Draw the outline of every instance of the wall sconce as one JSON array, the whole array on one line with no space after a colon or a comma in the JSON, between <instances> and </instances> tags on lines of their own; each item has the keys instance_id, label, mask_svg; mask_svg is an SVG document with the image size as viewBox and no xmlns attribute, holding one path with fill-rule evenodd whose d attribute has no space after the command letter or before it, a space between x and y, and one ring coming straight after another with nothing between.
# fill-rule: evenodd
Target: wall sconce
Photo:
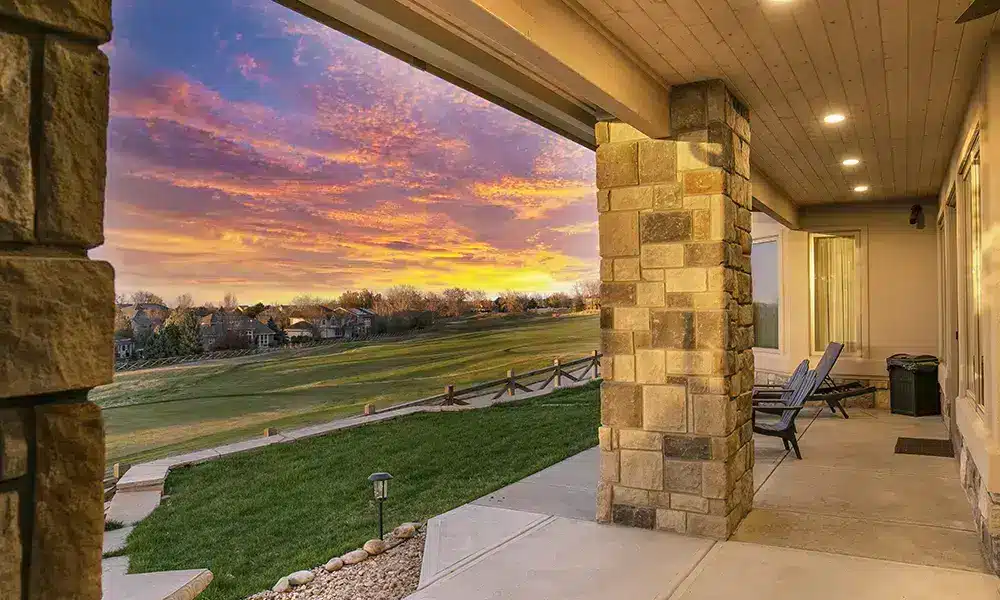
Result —
<instances>
[{"instance_id":1,"label":"wall sconce","mask_svg":"<svg viewBox=\"0 0 1000 600\"><path fill-rule=\"evenodd\" d=\"M909 223L919 229L923 229L925 225L924 213L921 205L916 204L911 207L910 212Z\"/></svg>"}]
</instances>

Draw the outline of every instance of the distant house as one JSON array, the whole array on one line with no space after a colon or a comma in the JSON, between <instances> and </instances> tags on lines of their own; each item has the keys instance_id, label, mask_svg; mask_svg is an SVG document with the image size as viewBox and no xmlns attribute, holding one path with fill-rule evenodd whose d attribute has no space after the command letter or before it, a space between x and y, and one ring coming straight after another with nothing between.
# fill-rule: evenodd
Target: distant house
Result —
<instances>
[{"instance_id":1,"label":"distant house","mask_svg":"<svg viewBox=\"0 0 1000 600\"><path fill-rule=\"evenodd\" d=\"M342 326L336 309L321 305L296 307L289 315L290 326L303 322L307 322L312 325L316 339L330 339L343 337Z\"/></svg>"},{"instance_id":2,"label":"distant house","mask_svg":"<svg viewBox=\"0 0 1000 600\"><path fill-rule=\"evenodd\" d=\"M340 324L340 337L351 339L356 338L366 337L371 334L373 329L375 320L379 316L375 312L365 308L352 308L348 309L339 307L335 311Z\"/></svg>"},{"instance_id":3,"label":"distant house","mask_svg":"<svg viewBox=\"0 0 1000 600\"><path fill-rule=\"evenodd\" d=\"M156 332L161 328L170 312L169 308L161 304L153 303L136 303L119 305L120 312L130 321L133 332L137 337L142 337Z\"/></svg>"},{"instance_id":4,"label":"distant house","mask_svg":"<svg viewBox=\"0 0 1000 600\"><path fill-rule=\"evenodd\" d=\"M246 339L246 347L256 347L260 348L272 346L275 342L275 332L264 324L255 319L251 318L237 310L232 311L218 310L201 318L199 322L199 332L204 350L214 350L222 340L229 334L234 334L241 339Z\"/></svg>"},{"instance_id":5,"label":"distant house","mask_svg":"<svg viewBox=\"0 0 1000 600\"><path fill-rule=\"evenodd\" d=\"M300 320L288 326L285 330L288 337L289 341L310 341L318 338L318 334L315 327L308 320Z\"/></svg>"},{"instance_id":6,"label":"distant house","mask_svg":"<svg viewBox=\"0 0 1000 600\"><path fill-rule=\"evenodd\" d=\"M135 352L135 344L132 338L121 338L119 339L115 339L115 358L118 360L128 360L132 358Z\"/></svg>"}]
</instances>

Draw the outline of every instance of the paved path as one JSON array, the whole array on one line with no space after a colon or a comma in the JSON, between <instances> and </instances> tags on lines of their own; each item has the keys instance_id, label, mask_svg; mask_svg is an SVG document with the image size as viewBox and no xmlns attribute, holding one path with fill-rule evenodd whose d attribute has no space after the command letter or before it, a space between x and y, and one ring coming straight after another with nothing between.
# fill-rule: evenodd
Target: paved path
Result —
<instances>
[{"instance_id":1,"label":"paved path","mask_svg":"<svg viewBox=\"0 0 1000 600\"><path fill-rule=\"evenodd\" d=\"M944 426L935 418L916 419L852 408L850 420L833 417L817 408L809 408L800 437L804 460L789 457L777 439L755 437L755 509L730 541L724 542L593 523L599 455L592 449L430 521L419 590L408 600L555 599L703 600L738 597L744 600L817 599L881 600L998 599L998 579L986 573L971 519L971 509L958 482L955 459L893 454L897 436L945 438ZM590 511L584 512L583 495L589 496Z\"/></svg>"}]
</instances>

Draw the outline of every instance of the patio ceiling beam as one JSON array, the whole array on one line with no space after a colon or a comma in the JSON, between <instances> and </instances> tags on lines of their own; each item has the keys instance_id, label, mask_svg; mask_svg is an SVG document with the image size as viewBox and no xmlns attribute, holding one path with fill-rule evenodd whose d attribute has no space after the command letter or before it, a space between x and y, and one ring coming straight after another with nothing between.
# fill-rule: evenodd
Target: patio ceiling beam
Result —
<instances>
[{"instance_id":1,"label":"patio ceiling beam","mask_svg":"<svg viewBox=\"0 0 1000 600\"><path fill-rule=\"evenodd\" d=\"M798 206L782 189L765 176L755 164L751 171L751 181L753 201L753 210L763 212L783 225L791 229L799 229L799 213Z\"/></svg>"},{"instance_id":2,"label":"patio ceiling beam","mask_svg":"<svg viewBox=\"0 0 1000 600\"><path fill-rule=\"evenodd\" d=\"M611 116L629 123L651 137L669 137L669 89L648 67L613 42L600 27L560 0L418 0L414 2L406 0L277 0L279 3L505 107L588 147L595 148L594 126L597 120Z\"/></svg>"}]
</instances>

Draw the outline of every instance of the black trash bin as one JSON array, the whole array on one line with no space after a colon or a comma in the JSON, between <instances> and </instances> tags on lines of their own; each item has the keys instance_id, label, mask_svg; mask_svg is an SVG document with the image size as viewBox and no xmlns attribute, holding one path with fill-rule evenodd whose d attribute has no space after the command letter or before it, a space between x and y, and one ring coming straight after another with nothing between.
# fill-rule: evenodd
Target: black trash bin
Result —
<instances>
[{"instance_id":1,"label":"black trash bin","mask_svg":"<svg viewBox=\"0 0 1000 600\"><path fill-rule=\"evenodd\" d=\"M939 361L935 356L926 355L895 354L886 360L890 381L890 398L891 412L912 416L940 415L941 411L937 373Z\"/></svg>"}]
</instances>

